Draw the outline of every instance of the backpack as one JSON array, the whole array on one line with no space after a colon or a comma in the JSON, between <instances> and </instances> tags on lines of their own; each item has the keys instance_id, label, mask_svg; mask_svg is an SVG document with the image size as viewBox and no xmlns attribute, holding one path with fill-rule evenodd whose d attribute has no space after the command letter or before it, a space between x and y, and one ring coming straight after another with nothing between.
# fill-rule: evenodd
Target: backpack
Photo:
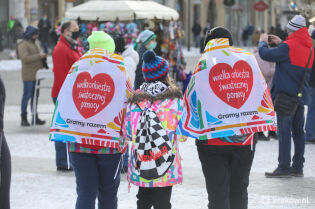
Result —
<instances>
[{"instance_id":1,"label":"backpack","mask_svg":"<svg viewBox=\"0 0 315 209\"><path fill-rule=\"evenodd\" d=\"M142 111L140 117L140 119L137 125L137 130L134 150L133 153L133 158L135 167L135 171L137 175L145 179L150 180L156 179L165 175L165 174L173 163L175 157L175 153L173 153L173 145L161 123L155 111L150 107L143 110L138 106Z\"/></svg>"}]
</instances>

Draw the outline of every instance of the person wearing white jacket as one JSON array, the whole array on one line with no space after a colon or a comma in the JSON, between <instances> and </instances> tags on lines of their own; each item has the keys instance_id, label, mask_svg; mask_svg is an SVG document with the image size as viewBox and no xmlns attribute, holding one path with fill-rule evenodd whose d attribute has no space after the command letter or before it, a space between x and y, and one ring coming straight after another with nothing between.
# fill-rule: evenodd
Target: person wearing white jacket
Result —
<instances>
[{"instance_id":1,"label":"person wearing white jacket","mask_svg":"<svg viewBox=\"0 0 315 209\"><path fill-rule=\"evenodd\" d=\"M115 46L116 46L115 53L122 55L124 59L125 68L127 75L130 79L132 85L134 84L135 78L135 73L137 66L139 62L139 54L134 50L132 45L126 47L125 40L122 36L116 36L115 38L114 36ZM129 145L128 148L124 156L123 164L122 173L126 173L128 170L129 149Z\"/></svg>"},{"instance_id":2,"label":"person wearing white jacket","mask_svg":"<svg viewBox=\"0 0 315 209\"><path fill-rule=\"evenodd\" d=\"M132 45L126 46L124 38L121 36L116 36L118 37L114 37L115 44L116 46L115 53L122 55L124 59L125 68L128 76L131 80L132 85L133 84L135 79L135 72L139 61L139 57L138 53L134 50Z\"/></svg>"}]
</instances>

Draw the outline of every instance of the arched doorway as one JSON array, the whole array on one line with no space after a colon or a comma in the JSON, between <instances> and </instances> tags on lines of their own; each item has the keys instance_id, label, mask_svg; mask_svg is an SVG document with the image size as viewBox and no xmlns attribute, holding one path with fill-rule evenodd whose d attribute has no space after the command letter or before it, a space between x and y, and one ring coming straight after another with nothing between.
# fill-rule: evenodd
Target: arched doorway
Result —
<instances>
[{"instance_id":1,"label":"arched doorway","mask_svg":"<svg viewBox=\"0 0 315 209\"><path fill-rule=\"evenodd\" d=\"M208 4L207 15L207 24L210 24L211 27L213 27L217 25L217 8L216 1L214 0L210 0Z\"/></svg>"}]
</instances>

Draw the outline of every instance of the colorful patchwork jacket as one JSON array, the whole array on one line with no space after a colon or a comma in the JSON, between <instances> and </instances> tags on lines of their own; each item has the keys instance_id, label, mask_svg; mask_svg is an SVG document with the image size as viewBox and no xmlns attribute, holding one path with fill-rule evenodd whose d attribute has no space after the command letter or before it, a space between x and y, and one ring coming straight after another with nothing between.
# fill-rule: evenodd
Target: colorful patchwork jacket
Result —
<instances>
[{"instance_id":1,"label":"colorful patchwork jacket","mask_svg":"<svg viewBox=\"0 0 315 209\"><path fill-rule=\"evenodd\" d=\"M126 138L132 141L131 153L129 161L128 175L127 178L129 182L137 186L144 187L161 187L172 186L176 184L182 183L183 179L179 152L178 141L185 141L187 138L176 135L176 129L182 113L182 99L181 101L182 94L180 90L174 87L175 88L170 88L162 93L155 96L151 96L153 95L139 90L130 97L128 103L123 128L123 133ZM165 130L173 144L173 152L176 152L174 161L167 173L163 177L152 180L147 180L136 175L133 160L132 161L137 129L137 124L140 119L140 116L143 108L152 106L151 107L157 114Z\"/></svg>"}]
</instances>

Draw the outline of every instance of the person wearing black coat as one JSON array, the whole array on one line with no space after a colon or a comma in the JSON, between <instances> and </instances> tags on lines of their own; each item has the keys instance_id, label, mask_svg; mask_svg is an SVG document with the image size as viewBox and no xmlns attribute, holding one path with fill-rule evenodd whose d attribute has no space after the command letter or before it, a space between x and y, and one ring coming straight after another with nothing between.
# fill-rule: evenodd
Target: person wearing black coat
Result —
<instances>
[{"instance_id":1,"label":"person wearing black coat","mask_svg":"<svg viewBox=\"0 0 315 209\"><path fill-rule=\"evenodd\" d=\"M143 61L142 57L145 52L149 50L153 50L155 49L157 45L156 38L156 34L153 32L149 30L143 30L139 35L136 43L134 47L134 48L137 52L139 55L139 61L135 74L134 90L136 90L140 88L140 87L145 81L143 77L142 70Z\"/></svg>"},{"instance_id":2,"label":"person wearing black coat","mask_svg":"<svg viewBox=\"0 0 315 209\"><path fill-rule=\"evenodd\" d=\"M0 27L0 52L3 51L3 47L2 42L3 39L2 34L2 30Z\"/></svg>"},{"instance_id":3,"label":"person wearing black coat","mask_svg":"<svg viewBox=\"0 0 315 209\"><path fill-rule=\"evenodd\" d=\"M11 172L11 158L9 148L7 144L3 129L4 126L3 121L4 115L5 93L5 89L4 84L0 76L0 208L3 209L10 209L10 194Z\"/></svg>"},{"instance_id":4,"label":"person wearing black coat","mask_svg":"<svg viewBox=\"0 0 315 209\"><path fill-rule=\"evenodd\" d=\"M46 54L48 53L48 41L49 33L51 26L50 22L47 18L47 15L44 15L42 19L40 20L38 24L39 34L39 39L41 43L41 45L43 49Z\"/></svg>"},{"instance_id":5,"label":"person wearing black coat","mask_svg":"<svg viewBox=\"0 0 315 209\"><path fill-rule=\"evenodd\" d=\"M202 29L199 23L195 22L194 27L193 25L192 31L194 35L195 47L198 48L200 47L200 34Z\"/></svg>"}]
</instances>

